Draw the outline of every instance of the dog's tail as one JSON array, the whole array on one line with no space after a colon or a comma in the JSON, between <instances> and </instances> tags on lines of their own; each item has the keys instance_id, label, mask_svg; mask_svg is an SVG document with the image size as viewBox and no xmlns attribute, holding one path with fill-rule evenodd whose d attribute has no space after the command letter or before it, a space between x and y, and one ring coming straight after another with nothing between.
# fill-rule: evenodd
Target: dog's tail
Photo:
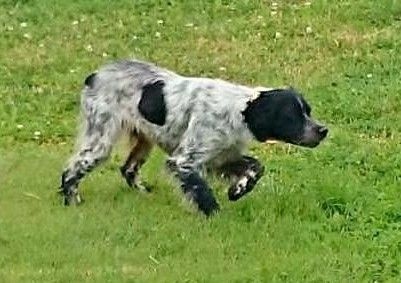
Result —
<instances>
[{"instance_id":1,"label":"dog's tail","mask_svg":"<svg viewBox=\"0 0 401 283\"><path fill-rule=\"evenodd\" d=\"M84 82L85 86L91 88L94 86L95 81L97 73L98 72L94 72L92 73L88 76L86 78Z\"/></svg>"}]
</instances>

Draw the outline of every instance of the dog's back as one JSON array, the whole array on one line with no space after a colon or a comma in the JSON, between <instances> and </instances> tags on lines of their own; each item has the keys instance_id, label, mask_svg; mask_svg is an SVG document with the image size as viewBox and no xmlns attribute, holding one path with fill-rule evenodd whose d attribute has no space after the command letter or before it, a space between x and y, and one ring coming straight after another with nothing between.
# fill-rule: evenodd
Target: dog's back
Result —
<instances>
[{"instance_id":1,"label":"dog's back","mask_svg":"<svg viewBox=\"0 0 401 283\"><path fill-rule=\"evenodd\" d=\"M170 153L175 150L182 140L185 133L191 136L197 134L189 132L202 130L204 135L208 135L215 140L214 147L219 142L228 144L236 142L229 139L232 135L237 139L241 134L231 135L236 131L247 133L246 128L244 131L241 111L246 107L247 95L253 90L243 86L235 85L224 81L205 78L194 78L181 76L175 73L146 62L134 60L124 60L107 65L89 76L86 80L86 84L82 98L83 113L93 117L93 111L110 113L124 131L139 131L163 148L166 152ZM161 115L159 109L165 109L163 123L153 123L151 117L147 117L137 108L141 103L157 109L156 115ZM163 92L163 101L157 96L156 91ZM144 91L147 88L155 91ZM219 135L210 133L216 131ZM218 136L222 140L217 140Z\"/></svg>"}]
</instances>

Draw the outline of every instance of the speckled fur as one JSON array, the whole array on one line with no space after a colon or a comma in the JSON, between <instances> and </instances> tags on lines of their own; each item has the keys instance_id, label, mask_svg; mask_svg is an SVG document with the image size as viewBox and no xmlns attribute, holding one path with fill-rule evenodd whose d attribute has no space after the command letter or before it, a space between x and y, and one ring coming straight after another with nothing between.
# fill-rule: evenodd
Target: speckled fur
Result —
<instances>
[{"instance_id":1,"label":"speckled fur","mask_svg":"<svg viewBox=\"0 0 401 283\"><path fill-rule=\"evenodd\" d=\"M214 79L184 77L150 64L138 61L122 61L114 64L109 65L98 71L91 88L85 87L82 97L82 111L86 124L83 129L81 141L83 147L96 145L100 143L104 153L109 153L111 147L122 132L137 130L143 133L152 141L162 148L178 162L184 162L191 155L196 155L196 165L208 163L221 164L232 154L236 155L241 153L245 145L252 137L243 121L241 114L254 91L254 89ZM149 122L140 115L137 108L143 86L162 79L165 83L164 89L166 106L168 110L165 125L160 127Z\"/></svg>"},{"instance_id":2,"label":"speckled fur","mask_svg":"<svg viewBox=\"0 0 401 283\"><path fill-rule=\"evenodd\" d=\"M77 153L71 159L64 171L62 178L62 190L66 198L66 202L70 203L74 196L78 196L77 186L79 181L98 164L109 156L113 146L122 133L128 133L132 138L138 133L151 144L158 144L169 156L168 164L178 172L181 180L187 180L188 174L196 173L201 175L203 167L219 167L226 163L240 159L248 141L252 140L252 135L244 122L242 112L246 107L248 102L260 89L233 84L222 80L205 78L185 77L152 64L135 60L125 60L108 65L88 77L82 96L82 112L84 123ZM146 85L162 80L165 85L163 89L167 113L165 124L161 126L153 124L142 117L138 110L138 104L142 94L142 88ZM198 177L190 179L198 181Z\"/></svg>"}]
</instances>

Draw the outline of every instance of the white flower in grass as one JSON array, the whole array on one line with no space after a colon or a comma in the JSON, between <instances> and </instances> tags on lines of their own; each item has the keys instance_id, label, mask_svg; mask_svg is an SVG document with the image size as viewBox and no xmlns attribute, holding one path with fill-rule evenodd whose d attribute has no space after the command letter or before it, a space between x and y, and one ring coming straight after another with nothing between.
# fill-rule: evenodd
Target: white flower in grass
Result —
<instances>
[{"instance_id":1,"label":"white flower in grass","mask_svg":"<svg viewBox=\"0 0 401 283\"><path fill-rule=\"evenodd\" d=\"M308 28L307 26L305 30L307 34L311 34L312 33L312 29L309 25Z\"/></svg>"},{"instance_id":2,"label":"white flower in grass","mask_svg":"<svg viewBox=\"0 0 401 283\"><path fill-rule=\"evenodd\" d=\"M27 39L31 39L32 37L29 33L25 33L24 35L23 33L23 37Z\"/></svg>"},{"instance_id":3,"label":"white flower in grass","mask_svg":"<svg viewBox=\"0 0 401 283\"><path fill-rule=\"evenodd\" d=\"M160 32L156 32L155 35L156 38L160 38L161 37L161 33Z\"/></svg>"},{"instance_id":4,"label":"white flower in grass","mask_svg":"<svg viewBox=\"0 0 401 283\"><path fill-rule=\"evenodd\" d=\"M158 21L157 19L157 24L161 25L165 22L163 20L159 19Z\"/></svg>"},{"instance_id":5,"label":"white flower in grass","mask_svg":"<svg viewBox=\"0 0 401 283\"><path fill-rule=\"evenodd\" d=\"M36 89L36 93L41 94L43 93L43 88L39 86L40 87L36 87L35 91Z\"/></svg>"},{"instance_id":6,"label":"white flower in grass","mask_svg":"<svg viewBox=\"0 0 401 283\"><path fill-rule=\"evenodd\" d=\"M312 3L308 1L303 4L306 6L310 6Z\"/></svg>"},{"instance_id":7,"label":"white flower in grass","mask_svg":"<svg viewBox=\"0 0 401 283\"><path fill-rule=\"evenodd\" d=\"M78 22L80 21L76 20L72 22L72 25L78 25L80 23Z\"/></svg>"},{"instance_id":8,"label":"white flower in grass","mask_svg":"<svg viewBox=\"0 0 401 283\"><path fill-rule=\"evenodd\" d=\"M138 36L134 35L133 38L133 40L138 40Z\"/></svg>"},{"instance_id":9,"label":"white flower in grass","mask_svg":"<svg viewBox=\"0 0 401 283\"><path fill-rule=\"evenodd\" d=\"M369 73L365 76L370 79L371 78L374 76L370 73Z\"/></svg>"},{"instance_id":10,"label":"white flower in grass","mask_svg":"<svg viewBox=\"0 0 401 283\"><path fill-rule=\"evenodd\" d=\"M20 25L20 27L25 28L28 26L26 22L21 22Z\"/></svg>"},{"instance_id":11,"label":"white flower in grass","mask_svg":"<svg viewBox=\"0 0 401 283\"><path fill-rule=\"evenodd\" d=\"M227 70L226 67L222 66L220 68L219 66L219 71L225 72Z\"/></svg>"},{"instance_id":12,"label":"white flower in grass","mask_svg":"<svg viewBox=\"0 0 401 283\"><path fill-rule=\"evenodd\" d=\"M84 48L89 52L93 52L93 48L91 44L89 44Z\"/></svg>"},{"instance_id":13,"label":"white flower in grass","mask_svg":"<svg viewBox=\"0 0 401 283\"><path fill-rule=\"evenodd\" d=\"M270 14L271 16L275 16L277 13L277 11L271 11Z\"/></svg>"},{"instance_id":14,"label":"white flower in grass","mask_svg":"<svg viewBox=\"0 0 401 283\"><path fill-rule=\"evenodd\" d=\"M40 138L41 134L41 132L39 131L35 131L34 134L34 139L36 139L36 140Z\"/></svg>"},{"instance_id":15,"label":"white flower in grass","mask_svg":"<svg viewBox=\"0 0 401 283\"><path fill-rule=\"evenodd\" d=\"M17 129L21 130L22 128L23 130L24 126L25 125L19 124L15 127L17 127Z\"/></svg>"},{"instance_id":16,"label":"white flower in grass","mask_svg":"<svg viewBox=\"0 0 401 283\"><path fill-rule=\"evenodd\" d=\"M194 24L192 23L187 23L186 22L185 27L190 28L194 27Z\"/></svg>"},{"instance_id":17,"label":"white flower in grass","mask_svg":"<svg viewBox=\"0 0 401 283\"><path fill-rule=\"evenodd\" d=\"M282 38L282 34L280 32L276 31L275 36L276 39Z\"/></svg>"},{"instance_id":18,"label":"white flower in grass","mask_svg":"<svg viewBox=\"0 0 401 283\"><path fill-rule=\"evenodd\" d=\"M7 26L6 29L8 31L13 31L14 29L14 27L12 26Z\"/></svg>"}]
</instances>

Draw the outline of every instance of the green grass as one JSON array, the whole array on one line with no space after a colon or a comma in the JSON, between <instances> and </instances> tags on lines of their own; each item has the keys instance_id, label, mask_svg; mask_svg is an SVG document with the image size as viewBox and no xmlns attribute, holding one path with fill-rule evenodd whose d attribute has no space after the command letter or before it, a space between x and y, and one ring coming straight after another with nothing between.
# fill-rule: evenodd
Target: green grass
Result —
<instances>
[{"instance_id":1,"label":"green grass","mask_svg":"<svg viewBox=\"0 0 401 283\"><path fill-rule=\"evenodd\" d=\"M31 1L0 0L0 282L401 282L401 74L401 0L312 1L277 1L277 8L269 1L197 1L193 0L147 1L53 0ZM176 183L163 169L165 155L156 149L143 171L144 178L156 188L151 195L128 191L117 169L125 157L124 147L119 147L109 162L88 177L81 186L86 202L80 207L65 208L55 193L63 165L72 151L76 132L80 90L84 77L105 62L124 57L135 57L153 61L184 74L217 77L251 85L277 85L290 84L302 89L314 108L313 114L328 125L331 131L328 140L317 149L309 150L286 145L252 145L251 152L266 163L267 173L253 193L237 203L229 203L225 191L228 185L213 177L209 179L222 207L221 213L208 221L183 201Z\"/></svg>"}]
</instances>

